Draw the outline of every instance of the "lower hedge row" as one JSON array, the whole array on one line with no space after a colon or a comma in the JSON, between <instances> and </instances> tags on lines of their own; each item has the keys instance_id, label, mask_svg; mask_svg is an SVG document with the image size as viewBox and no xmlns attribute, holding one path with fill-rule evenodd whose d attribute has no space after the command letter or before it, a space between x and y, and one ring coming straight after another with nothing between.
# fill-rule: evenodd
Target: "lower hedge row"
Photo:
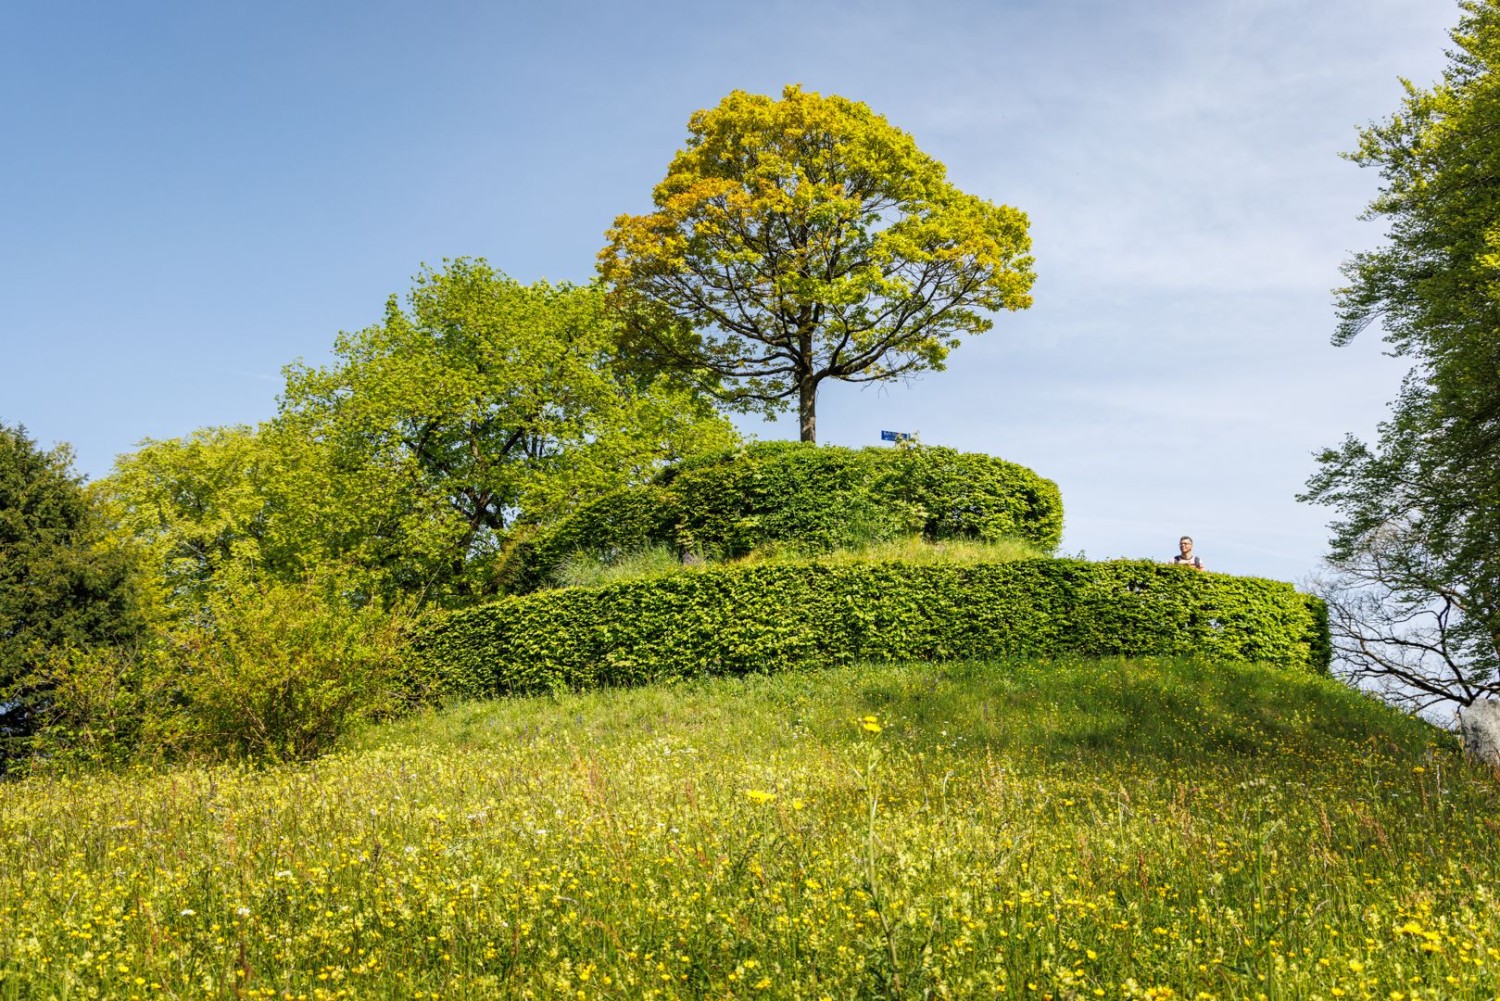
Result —
<instances>
[{"instance_id":1,"label":"lower hedge row","mask_svg":"<svg viewBox=\"0 0 1500 1001\"><path fill-rule=\"evenodd\" d=\"M663 578L546 592L446 614L428 625L415 644L417 666L452 694L468 697L646 683L701 675L759 673L859 661L949 660L1020 656L1097 655L1191 655L1326 671L1329 655L1326 610L1320 601L1277 581L1203 573L1149 562L1094 563L1072 560L1033 560L994 565L964 566L771 564L738 568L717 568Z\"/></svg>"}]
</instances>

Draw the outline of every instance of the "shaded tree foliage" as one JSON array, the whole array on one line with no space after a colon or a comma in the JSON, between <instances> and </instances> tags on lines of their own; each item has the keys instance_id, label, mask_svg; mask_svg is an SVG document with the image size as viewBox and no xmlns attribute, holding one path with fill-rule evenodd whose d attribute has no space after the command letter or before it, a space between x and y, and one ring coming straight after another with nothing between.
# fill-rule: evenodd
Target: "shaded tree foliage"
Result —
<instances>
[{"instance_id":1,"label":"shaded tree foliage","mask_svg":"<svg viewBox=\"0 0 1500 1001\"><path fill-rule=\"evenodd\" d=\"M71 455L65 446L44 451L22 428L0 424L0 762L18 753L47 705L49 690L43 666L48 657L62 648L124 643L137 636L143 626L128 552L101 544L101 523L80 478L71 472Z\"/></svg>"}]
</instances>

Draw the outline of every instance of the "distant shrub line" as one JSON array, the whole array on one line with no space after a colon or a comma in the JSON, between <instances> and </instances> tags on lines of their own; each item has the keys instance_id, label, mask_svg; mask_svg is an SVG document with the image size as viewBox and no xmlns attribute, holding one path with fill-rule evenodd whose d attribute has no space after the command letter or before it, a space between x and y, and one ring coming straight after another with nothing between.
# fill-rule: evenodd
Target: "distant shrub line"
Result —
<instances>
[{"instance_id":1,"label":"distant shrub line","mask_svg":"<svg viewBox=\"0 0 1500 1001\"><path fill-rule=\"evenodd\" d=\"M769 546L791 552L820 553L919 534L929 539L1020 539L1050 553L1057 547L1062 531L1062 502L1057 486L1026 467L989 456L938 447L869 448L860 450L795 442L767 442L687 460L663 472L655 482L606 495L512 546L501 572L507 591L524 594L546 585L556 568L575 553L606 561L661 545L716 561L735 559Z\"/></svg>"},{"instance_id":2,"label":"distant shrub line","mask_svg":"<svg viewBox=\"0 0 1500 1001\"><path fill-rule=\"evenodd\" d=\"M1323 603L1283 582L1200 573L1148 562L1091 563L1075 560L1027 560L999 565L754 565L516 597L432 619L415 638L414 663L453 696L478 697L648 683L708 675L764 673L861 661L934 661L1002 657L1191 655L1325 672L1330 657Z\"/></svg>"}]
</instances>

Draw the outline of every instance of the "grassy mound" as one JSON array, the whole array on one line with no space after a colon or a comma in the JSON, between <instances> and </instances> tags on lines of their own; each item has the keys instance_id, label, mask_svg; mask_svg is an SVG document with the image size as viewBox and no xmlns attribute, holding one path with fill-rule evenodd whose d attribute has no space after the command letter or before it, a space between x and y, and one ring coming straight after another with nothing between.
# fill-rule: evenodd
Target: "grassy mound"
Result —
<instances>
[{"instance_id":1,"label":"grassy mound","mask_svg":"<svg viewBox=\"0 0 1500 1001\"><path fill-rule=\"evenodd\" d=\"M1445 736L1315 675L1203 662L1158 660L858 667L479 704L373 731L339 753L302 768L179 770L167 774L25 781L7 786L0 811L0 997L972 997L1493 997L1500 965L1500 797L1492 778L1465 770Z\"/></svg>"}]
</instances>

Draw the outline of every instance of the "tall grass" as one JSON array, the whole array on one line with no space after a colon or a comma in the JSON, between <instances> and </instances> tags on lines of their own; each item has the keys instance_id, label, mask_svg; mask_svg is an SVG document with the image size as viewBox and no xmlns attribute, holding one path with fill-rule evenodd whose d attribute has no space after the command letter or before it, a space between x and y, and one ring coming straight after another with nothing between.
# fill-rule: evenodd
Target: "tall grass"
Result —
<instances>
[{"instance_id":1,"label":"tall grass","mask_svg":"<svg viewBox=\"0 0 1500 1001\"><path fill-rule=\"evenodd\" d=\"M887 562L896 561L926 565L949 564L965 565L1009 562L1019 560L1037 558L1048 555L1037 547L1020 539L978 540L973 539L933 541L919 535L900 539L874 542L857 548L843 549L814 559L818 561L837 564Z\"/></svg>"},{"instance_id":2,"label":"tall grass","mask_svg":"<svg viewBox=\"0 0 1500 1001\"><path fill-rule=\"evenodd\" d=\"M835 565L899 561L924 565L1001 563L1047 555L1031 543L1020 540L955 540L933 541L918 535L894 540L877 540L823 554L810 554L791 547L768 546L727 563L711 564L693 558L684 563L671 548L659 545L605 559L581 552L571 554L552 572L551 583L557 587L593 586L627 580L655 578L683 572L691 572L710 565L742 566L769 563L827 563Z\"/></svg>"},{"instance_id":3,"label":"tall grass","mask_svg":"<svg viewBox=\"0 0 1500 1001\"><path fill-rule=\"evenodd\" d=\"M1116 661L864 667L474 705L369 731L338 753L306 766L27 780L5 786L0 804L0 998L129 997L618 997L1493 998L1500 968L1500 798L1493 778L1467 769L1445 736L1321 678L1198 662Z\"/></svg>"},{"instance_id":4,"label":"tall grass","mask_svg":"<svg viewBox=\"0 0 1500 1001\"><path fill-rule=\"evenodd\" d=\"M554 587L594 586L621 581L662 577L690 569L668 546L659 545L623 554L609 561L583 552L575 552L566 557L552 573L550 580Z\"/></svg>"}]
</instances>

